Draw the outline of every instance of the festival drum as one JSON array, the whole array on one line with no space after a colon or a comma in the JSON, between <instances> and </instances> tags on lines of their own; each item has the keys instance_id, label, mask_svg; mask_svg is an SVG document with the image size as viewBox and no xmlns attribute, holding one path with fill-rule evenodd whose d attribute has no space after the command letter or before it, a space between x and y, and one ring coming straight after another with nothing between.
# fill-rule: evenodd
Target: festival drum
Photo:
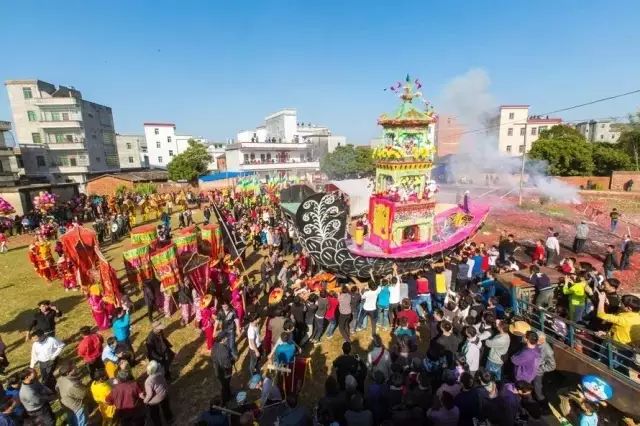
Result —
<instances>
[{"instance_id":1,"label":"festival drum","mask_svg":"<svg viewBox=\"0 0 640 426\"><path fill-rule=\"evenodd\" d=\"M224 253L222 239L222 230L218 224L209 224L202 227L201 234L202 252L214 259L221 259Z\"/></svg>"},{"instance_id":2,"label":"festival drum","mask_svg":"<svg viewBox=\"0 0 640 426\"><path fill-rule=\"evenodd\" d=\"M198 249L198 230L196 226L192 226L185 228L181 229L174 233L174 237L171 239L176 246L178 255L185 253L197 253Z\"/></svg>"},{"instance_id":3,"label":"festival drum","mask_svg":"<svg viewBox=\"0 0 640 426\"><path fill-rule=\"evenodd\" d=\"M156 242L157 237L157 233L155 225L144 225L133 228L130 233L131 239L131 243L135 245L148 245Z\"/></svg>"},{"instance_id":4,"label":"festival drum","mask_svg":"<svg viewBox=\"0 0 640 426\"><path fill-rule=\"evenodd\" d=\"M162 291L166 294L176 291L178 285L181 281L181 275L178 261L176 244L171 244L158 249L151 253L151 261L156 278L160 281Z\"/></svg>"},{"instance_id":5,"label":"festival drum","mask_svg":"<svg viewBox=\"0 0 640 426\"><path fill-rule=\"evenodd\" d=\"M123 252L123 258L128 280L131 283L141 286L145 280L151 279L154 275L151 261L150 252L151 248L149 244L144 245L135 245Z\"/></svg>"}]
</instances>

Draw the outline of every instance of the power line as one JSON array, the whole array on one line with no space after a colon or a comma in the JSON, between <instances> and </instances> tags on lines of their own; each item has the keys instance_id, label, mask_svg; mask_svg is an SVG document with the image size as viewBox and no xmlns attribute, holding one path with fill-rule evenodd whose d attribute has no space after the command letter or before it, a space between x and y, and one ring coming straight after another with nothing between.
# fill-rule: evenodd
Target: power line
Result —
<instances>
[{"instance_id":1,"label":"power line","mask_svg":"<svg viewBox=\"0 0 640 426\"><path fill-rule=\"evenodd\" d=\"M557 113L571 110L594 104L627 96L638 93L640 93L640 89L627 92L602 98L579 104L559 109L545 113L534 115L546 116ZM489 126L482 128L465 131L449 136L454 137L461 136L467 134L477 133L496 128L512 124L521 124L521 122L515 120L511 122L499 123L495 125Z\"/></svg>"}]
</instances>

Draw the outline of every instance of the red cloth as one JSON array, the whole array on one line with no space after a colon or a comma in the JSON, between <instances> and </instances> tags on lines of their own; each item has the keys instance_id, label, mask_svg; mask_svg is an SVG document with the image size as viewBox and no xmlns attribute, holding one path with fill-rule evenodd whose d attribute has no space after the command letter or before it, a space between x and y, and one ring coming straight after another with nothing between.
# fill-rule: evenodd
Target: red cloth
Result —
<instances>
[{"instance_id":1,"label":"red cloth","mask_svg":"<svg viewBox=\"0 0 640 426\"><path fill-rule=\"evenodd\" d=\"M544 261L545 259L545 248L541 245L539 246L535 246L534 249L532 256L532 260L533 262L538 261Z\"/></svg>"},{"instance_id":2,"label":"red cloth","mask_svg":"<svg viewBox=\"0 0 640 426\"><path fill-rule=\"evenodd\" d=\"M77 350L78 355L82 358L85 363L91 363L101 357L102 351L103 337L98 334L91 334L87 336L84 336L78 345Z\"/></svg>"},{"instance_id":3,"label":"red cloth","mask_svg":"<svg viewBox=\"0 0 640 426\"><path fill-rule=\"evenodd\" d=\"M325 315L325 319L329 321L335 319L335 315L338 307L339 306L339 302L337 298L332 296L328 296L327 298L328 304L327 310Z\"/></svg>"},{"instance_id":4,"label":"red cloth","mask_svg":"<svg viewBox=\"0 0 640 426\"><path fill-rule=\"evenodd\" d=\"M415 330L417 325L419 322L419 318L416 312L410 309L406 309L408 310L403 310L398 313L397 316L397 321L398 323L401 318L406 318L407 320L409 330L410 329Z\"/></svg>"},{"instance_id":5,"label":"red cloth","mask_svg":"<svg viewBox=\"0 0 640 426\"><path fill-rule=\"evenodd\" d=\"M79 226L72 229L60 237L65 255L75 264L78 269L79 281L80 286L86 288L93 283L89 272L98 262L98 255L96 251L97 245L96 233L84 227Z\"/></svg>"},{"instance_id":6,"label":"red cloth","mask_svg":"<svg viewBox=\"0 0 640 426\"><path fill-rule=\"evenodd\" d=\"M421 295L422 294L429 294L430 292L429 287L429 283L427 279L423 277L416 279L417 289L417 294Z\"/></svg>"},{"instance_id":7,"label":"red cloth","mask_svg":"<svg viewBox=\"0 0 640 426\"><path fill-rule=\"evenodd\" d=\"M121 302L121 290L120 292L121 285L120 281L114 268L104 259L100 259L99 268L103 291L103 300L108 303L119 306Z\"/></svg>"},{"instance_id":8,"label":"red cloth","mask_svg":"<svg viewBox=\"0 0 640 426\"><path fill-rule=\"evenodd\" d=\"M106 397L106 403L115 405L117 411L122 411L130 413L134 411L144 411L144 406L139 396L144 391L137 382L133 381L119 383L113 386L111 393Z\"/></svg>"},{"instance_id":9,"label":"red cloth","mask_svg":"<svg viewBox=\"0 0 640 426\"><path fill-rule=\"evenodd\" d=\"M483 272L487 272L490 268L489 261L489 257L485 255L483 256L482 257L482 270Z\"/></svg>"}]
</instances>

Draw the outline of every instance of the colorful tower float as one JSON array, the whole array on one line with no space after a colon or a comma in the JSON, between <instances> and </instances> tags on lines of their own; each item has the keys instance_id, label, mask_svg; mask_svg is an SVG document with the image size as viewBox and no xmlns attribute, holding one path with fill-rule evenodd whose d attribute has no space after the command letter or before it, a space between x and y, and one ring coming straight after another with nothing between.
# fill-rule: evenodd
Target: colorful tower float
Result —
<instances>
[{"instance_id":1,"label":"colorful tower float","mask_svg":"<svg viewBox=\"0 0 640 426\"><path fill-rule=\"evenodd\" d=\"M294 224L298 231L302 246L323 269L339 274L368 278L391 273L393 263L402 271L415 270L435 261L441 261L444 256L477 232L489 212L489 206L472 202L464 208L454 204L437 203L436 196L439 188L430 175L434 164L435 144L429 137L429 126L436 124L437 116L429 103L425 101L420 91L421 85L418 80L411 80L408 75L404 83L400 82L390 88L400 97L400 105L393 113L380 115L377 122L383 128L383 143L372 152L376 167L373 192L369 201L368 226L354 224L344 201L336 193L317 193L303 200L297 210Z\"/></svg>"},{"instance_id":2,"label":"colorful tower float","mask_svg":"<svg viewBox=\"0 0 640 426\"><path fill-rule=\"evenodd\" d=\"M396 253L419 247L431 241L433 237L435 210L435 192L437 187L431 176L435 149L434 144L428 137L428 127L436 122L436 118L432 109L420 110L414 104L414 100L421 99L422 93L416 90L419 86L419 81L412 82L408 77L400 95L402 101L398 109L391 114L383 114L377 121L383 128L384 145L377 147L373 152L373 158L376 163L375 190L370 199L369 218L371 225L370 242L379 247L386 253Z\"/></svg>"}]
</instances>

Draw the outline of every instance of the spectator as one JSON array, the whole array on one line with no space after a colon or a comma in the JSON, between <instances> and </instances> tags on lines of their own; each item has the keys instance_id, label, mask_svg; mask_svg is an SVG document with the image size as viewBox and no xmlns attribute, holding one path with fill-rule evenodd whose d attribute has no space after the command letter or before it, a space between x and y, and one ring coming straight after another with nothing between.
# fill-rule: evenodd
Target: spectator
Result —
<instances>
[{"instance_id":1,"label":"spectator","mask_svg":"<svg viewBox=\"0 0 640 426\"><path fill-rule=\"evenodd\" d=\"M106 404L114 405L116 409L116 413L115 418L122 424L134 426L144 426L145 422L145 409L142 398L144 396L142 388L138 384L133 378L130 369L123 369L117 372L117 382L112 388L110 393L105 400Z\"/></svg>"},{"instance_id":2,"label":"spectator","mask_svg":"<svg viewBox=\"0 0 640 426\"><path fill-rule=\"evenodd\" d=\"M443 426L456 426L459 424L460 416L460 409L455 405L453 396L447 392L443 392L434 405L434 408L429 409L427 412L427 417L432 425Z\"/></svg>"},{"instance_id":3,"label":"spectator","mask_svg":"<svg viewBox=\"0 0 640 426\"><path fill-rule=\"evenodd\" d=\"M574 239L573 246L573 251L577 254L582 252L587 239L588 238L589 228L585 220L582 220L578 226L577 224L576 231L576 235Z\"/></svg>"},{"instance_id":4,"label":"spectator","mask_svg":"<svg viewBox=\"0 0 640 426\"><path fill-rule=\"evenodd\" d=\"M151 360L147 365L147 377L145 381L145 388L143 401L148 407L150 421L152 426L163 426L162 418L164 417L165 422L169 424L173 423L173 414L171 410L168 394L169 388L166 377L163 373L161 364L155 360Z\"/></svg>"},{"instance_id":5,"label":"spectator","mask_svg":"<svg viewBox=\"0 0 640 426\"><path fill-rule=\"evenodd\" d=\"M603 267L605 274L606 279L613 278L614 270L620 268L615 258L614 251L615 247L612 245L607 245L607 249L603 263Z\"/></svg>"},{"instance_id":6,"label":"spectator","mask_svg":"<svg viewBox=\"0 0 640 426\"><path fill-rule=\"evenodd\" d=\"M558 232L554 232L553 234L548 236L545 243L546 258L545 263L546 266L553 266L556 260L560 253L559 234Z\"/></svg>"},{"instance_id":7,"label":"spectator","mask_svg":"<svg viewBox=\"0 0 640 426\"><path fill-rule=\"evenodd\" d=\"M152 324L152 330L147 337L145 343L148 360L158 362L161 366L167 380L171 380L170 371L169 373L170 366L175 356L174 352L172 350L172 345L164 335L163 331L165 327L161 322L157 321Z\"/></svg>"},{"instance_id":8,"label":"spectator","mask_svg":"<svg viewBox=\"0 0 640 426\"><path fill-rule=\"evenodd\" d=\"M90 389L93 399L97 405L102 418L102 426L109 426L113 424L116 409L114 405L108 404L106 401L107 396L111 393L111 385L106 374L105 370L97 370L93 372L92 377L93 381L91 382Z\"/></svg>"},{"instance_id":9,"label":"spectator","mask_svg":"<svg viewBox=\"0 0 640 426\"><path fill-rule=\"evenodd\" d=\"M536 377L541 360L541 350L538 346L538 334L534 331L528 331L525 335L525 347L515 354L510 358L515 370L515 379L518 381L524 381L531 383Z\"/></svg>"},{"instance_id":10,"label":"spectator","mask_svg":"<svg viewBox=\"0 0 640 426\"><path fill-rule=\"evenodd\" d=\"M497 321L496 326L498 333L485 341L485 344L489 349L486 365L486 370L494 375L495 381L499 382L502 378L502 371L511 340L508 331L508 326L506 322L502 321Z\"/></svg>"},{"instance_id":11,"label":"spectator","mask_svg":"<svg viewBox=\"0 0 640 426\"><path fill-rule=\"evenodd\" d=\"M61 403L68 411L68 417L72 419L71 424L75 426L85 426L89 424L89 421L85 405L85 400L87 393L87 388L81 384L81 377L71 362L67 361L58 370L59 376L57 380L56 388L60 396Z\"/></svg>"},{"instance_id":12,"label":"spectator","mask_svg":"<svg viewBox=\"0 0 640 426\"><path fill-rule=\"evenodd\" d=\"M543 391L543 387L544 375L555 370L556 364L554 352L550 344L548 343L545 335L539 332L538 339L538 344L541 353L541 357L536 376L533 382L535 399L544 404L546 400Z\"/></svg>"},{"instance_id":13,"label":"spectator","mask_svg":"<svg viewBox=\"0 0 640 426\"><path fill-rule=\"evenodd\" d=\"M349 426L373 426L373 415L371 411L364 408L364 402L362 396L358 394L355 394L351 396L349 407L345 414L346 424Z\"/></svg>"},{"instance_id":14,"label":"spectator","mask_svg":"<svg viewBox=\"0 0 640 426\"><path fill-rule=\"evenodd\" d=\"M37 366L40 371L40 376L44 385L50 388L54 388L55 382L53 375L57 360L62 351L64 344L51 336L46 336L42 330L36 330L33 334L30 367L32 369Z\"/></svg>"},{"instance_id":15,"label":"spectator","mask_svg":"<svg viewBox=\"0 0 640 426\"><path fill-rule=\"evenodd\" d=\"M56 399L56 394L50 389L38 381L36 371L32 368L27 368L20 373L20 379L22 382L19 393L19 399L25 410L27 417L35 424L43 426L54 426L56 422L53 412L49 403Z\"/></svg>"},{"instance_id":16,"label":"spectator","mask_svg":"<svg viewBox=\"0 0 640 426\"><path fill-rule=\"evenodd\" d=\"M620 268L622 270L627 270L629 267L630 259L633 254L635 250L635 244L630 235L629 234L625 234L623 242L621 251Z\"/></svg>"},{"instance_id":17,"label":"spectator","mask_svg":"<svg viewBox=\"0 0 640 426\"><path fill-rule=\"evenodd\" d=\"M597 317L606 322L612 324L610 335L615 342L627 345L636 342L640 341L640 298L633 295L624 295L621 299L621 308L619 314L607 314L605 311L605 303L607 298L605 292L598 292L599 301L597 311Z\"/></svg>"},{"instance_id":18,"label":"spectator","mask_svg":"<svg viewBox=\"0 0 640 426\"><path fill-rule=\"evenodd\" d=\"M460 415L458 425L461 426L474 426L474 418L480 414L480 403L479 396L474 386L474 380L472 375L468 373L463 373L460 379L460 383L462 384L462 388L459 394L454 399L454 404L459 410Z\"/></svg>"},{"instance_id":19,"label":"spectator","mask_svg":"<svg viewBox=\"0 0 640 426\"><path fill-rule=\"evenodd\" d=\"M77 348L77 352L87 367L90 377L93 377L94 372L99 369L105 369L101 357L103 350L103 337L99 334L92 332L91 328L87 326L83 326L80 330L82 338Z\"/></svg>"}]
</instances>

